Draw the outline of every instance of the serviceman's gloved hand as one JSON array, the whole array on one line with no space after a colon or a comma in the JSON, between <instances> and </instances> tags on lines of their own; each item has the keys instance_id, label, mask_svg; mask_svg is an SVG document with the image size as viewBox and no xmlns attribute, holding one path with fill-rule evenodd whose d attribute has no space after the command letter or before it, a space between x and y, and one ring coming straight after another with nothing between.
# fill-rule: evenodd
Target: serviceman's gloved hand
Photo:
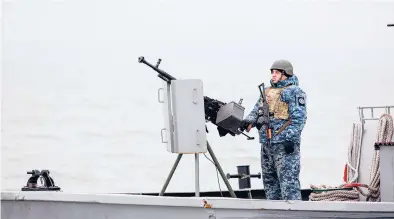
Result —
<instances>
[{"instance_id":1,"label":"serviceman's gloved hand","mask_svg":"<svg viewBox=\"0 0 394 219\"><path fill-rule=\"evenodd\" d=\"M290 141L286 141L283 143L284 149L286 154L290 154L294 152L294 143Z\"/></svg>"},{"instance_id":2,"label":"serviceman's gloved hand","mask_svg":"<svg viewBox=\"0 0 394 219\"><path fill-rule=\"evenodd\" d=\"M242 120L240 124L240 127L239 127L242 132L246 129L247 129L250 124L249 121L245 120Z\"/></svg>"}]
</instances>

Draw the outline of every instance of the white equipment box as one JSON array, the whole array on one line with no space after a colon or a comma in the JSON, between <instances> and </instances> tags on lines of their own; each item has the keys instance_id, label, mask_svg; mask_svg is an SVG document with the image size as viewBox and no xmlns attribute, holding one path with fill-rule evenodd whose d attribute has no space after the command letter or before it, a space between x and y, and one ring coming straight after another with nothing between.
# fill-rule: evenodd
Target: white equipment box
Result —
<instances>
[{"instance_id":1,"label":"white equipment box","mask_svg":"<svg viewBox=\"0 0 394 219\"><path fill-rule=\"evenodd\" d=\"M159 102L164 103L164 117L165 127L161 131L162 142L167 144L167 151L180 154L207 153L205 114L203 90L203 84L201 80L197 79L187 79L183 80L172 80L170 85L164 81L164 88L158 89L164 91L164 101L161 100L159 91Z\"/></svg>"}]
</instances>

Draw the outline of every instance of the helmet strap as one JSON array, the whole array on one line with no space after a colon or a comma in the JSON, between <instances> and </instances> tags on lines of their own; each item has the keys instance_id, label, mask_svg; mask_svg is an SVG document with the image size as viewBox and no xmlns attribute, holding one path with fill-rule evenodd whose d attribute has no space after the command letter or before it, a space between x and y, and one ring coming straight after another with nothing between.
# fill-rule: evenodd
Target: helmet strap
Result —
<instances>
[{"instance_id":1,"label":"helmet strap","mask_svg":"<svg viewBox=\"0 0 394 219\"><path fill-rule=\"evenodd\" d=\"M290 77L291 77L293 76L286 73L288 72L284 71L283 70L282 74L289 78Z\"/></svg>"},{"instance_id":2,"label":"helmet strap","mask_svg":"<svg viewBox=\"0 0 394 219\"><path fill-rule=\"evenodd\" d=\"M281 81L283 78L283 76L287 76L286 71L284 70L279 71L281 72L281 76L279 80Z\"/></svg>"}]
</instances>

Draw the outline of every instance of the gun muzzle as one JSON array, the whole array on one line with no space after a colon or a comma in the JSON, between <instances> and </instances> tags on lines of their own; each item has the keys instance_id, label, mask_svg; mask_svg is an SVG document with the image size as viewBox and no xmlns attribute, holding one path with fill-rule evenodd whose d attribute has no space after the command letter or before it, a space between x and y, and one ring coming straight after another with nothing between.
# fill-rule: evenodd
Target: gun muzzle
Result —
<instances>
[{"instance_id":1,"label":"gun muzzle","mask_svg":"<svg viewBox=\"0 0 394 219\"><path fill-rule=\"evenodd\" d=\"M145 60L143 56L140 56L138 59L139 64L140 63L144 63Z\"/></svg>"}]
</instances>

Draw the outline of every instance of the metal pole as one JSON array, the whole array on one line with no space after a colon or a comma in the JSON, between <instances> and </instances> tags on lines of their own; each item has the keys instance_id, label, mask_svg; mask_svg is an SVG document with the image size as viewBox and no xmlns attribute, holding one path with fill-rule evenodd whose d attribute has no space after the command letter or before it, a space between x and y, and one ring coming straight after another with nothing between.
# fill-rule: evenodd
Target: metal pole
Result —
<instances>
[{"instance_id":1,"label":"metal pole","mask_svg":"<svg viewBox=\"0 0 394 219\"><path fill-rule=\"evenodd\" d=\"M220 174L228 189L230 194L233 198L236 198L236 194L234 192L221 167L215 155L210 146L209 142L207 140L207 147L208 151Z\"/></svg>"},{"instance_id":2,"label":"metal pole","mask_svg":"<svg viewBox=\"0 0 394 219\"><path fill-rule=\"evenodd\" d=\"M199 154L197 153L195 153L195 196L198 197L200 196L199 181Z\"/></svg>"},{"instance_id":3,"label":"metal pole","mask_svg":"<svg viewBox=\"0 0 394 219\"><path fill-rule=\"evenodd\" d=\"M164 184L160 193L159 196L163 196L166 189L167 188L170 181L179 163L181 159L183 154L178 154L177 158L167 178L165 184Z\"/></svg>"},{"instance_id":4,"label":"metal pole","mask_svg":"<svg viewBox=\"0 0 394 219\"><path fill-rule=\"evenodd\" d=\"M252 199L253 198L252 195L250 188L248 191L248 195L249 199Z\"/></svg>"}]
</instances>

